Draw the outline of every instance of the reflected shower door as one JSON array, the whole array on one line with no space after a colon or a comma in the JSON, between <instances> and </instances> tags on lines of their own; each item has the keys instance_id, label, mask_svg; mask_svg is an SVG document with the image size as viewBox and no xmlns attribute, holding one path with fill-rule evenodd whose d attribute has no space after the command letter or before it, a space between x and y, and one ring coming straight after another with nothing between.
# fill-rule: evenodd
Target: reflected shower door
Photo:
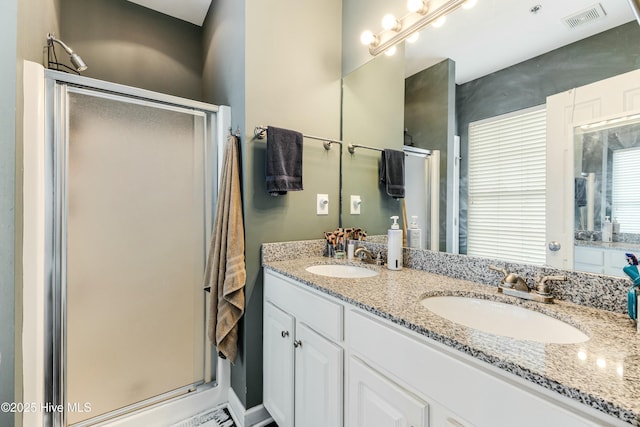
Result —
<instances>
[{"instance_id":1,"label":"reflected shower door","mask_svg":"<svg viewBox=\"0 0 640 427\"><path fill-rule=\"evenodd\" d=\"M162 398L186 392L204 380L205 312L202 280L205 259L207 227L206 192L212 189L207 182L206 157L207 115L199 111L69 87L65 93L66 124L59 133L63 149L58 150L58 187L63 195L61 203L61 279L62 311L66 317L62 322L66 424L70 425L107 414L117 414Z\"/></svg>"}]
</instances>

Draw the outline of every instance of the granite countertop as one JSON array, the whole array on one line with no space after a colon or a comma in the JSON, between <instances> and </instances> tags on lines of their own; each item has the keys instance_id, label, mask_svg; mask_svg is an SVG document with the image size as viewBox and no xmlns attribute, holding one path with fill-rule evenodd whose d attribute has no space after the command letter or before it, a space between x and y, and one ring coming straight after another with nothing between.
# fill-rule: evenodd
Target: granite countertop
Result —
<instances>
[{"instance_id":1,"label":"granite countertop","mask_svg":"<svg viewBox=\"0 0 640 427\"><path fill-rule=\"evenodd\" d=\"M636 426L640 426L640 337L632 323L626 315L556 300L555 304L543 304L519 299L498 294L495 287L408 268L396 271L355 261L341 261L302 254L302 258L279 261L263 261L264 267L299 281L303 284L361 308L504 370ZM454 323L432 313L419 303L422 298L437 295L451 295L468 296L507 302L547 314L575 326L591 338L586 342L577 344L546 344L492 335ZM374 269L380 273L375 277L360 279L339 279L311 274L304 269L309 266L329 263L348 263Z\"/></svg>"},{"instance_id":2,"label":"granite countertop","mask_svg":"<svg viewBox=\"0 0 640 427\"><path fill-rule=\"evenodd\" d=\"M635 243L623 242L610 242L594 241L574 239L575 246L586 247L599 248L619 250L633 253L640 251L640 244Z\"/></svg>"}]
</instances>

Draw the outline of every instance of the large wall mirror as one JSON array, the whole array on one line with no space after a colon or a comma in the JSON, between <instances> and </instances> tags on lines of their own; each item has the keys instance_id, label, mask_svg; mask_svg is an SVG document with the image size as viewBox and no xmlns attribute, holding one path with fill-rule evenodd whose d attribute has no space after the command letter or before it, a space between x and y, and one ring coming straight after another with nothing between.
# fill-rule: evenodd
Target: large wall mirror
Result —
<instances>
[{"instance_id":1,"label":"large wall mirror","mask_svg":"<svg viewBox=\"0 0 640 427\"><path fill-rule=\"evenodd\" d=\"M506 0L479 0L474 9L453 11L443 28L426 27L415 44L402 43L394 56L380 55L372 59L357 39L364 29L374 30L385 13L404 14L405 1L351 0L345 0L343 14L343 141L380 148L402 149L406 146L439 151L439 246L434 249L471 255L469 244L469 133L470 125L534 108L544 108L548 97L638 69L640 62L640 29L626 0L603 0L598 3L582 0L525 3ZM386 234L390 215L402 215L401 202L386 196L378 181L379 151L357 149L354 154L344 153L342 218L345 226L362 225L371 234ZM541 263L567 268L574 268L574 238L582 238L573 227L581 211L573 208L562 214L570 225L570 240L562 241L562 262L545 259ZM594 230L599 228L605 216L616 217L611 206L594 209ZM349 202L351 194L362 196L361 214L352 215ZM563 188L562 199L574 203L574 180L569 188ZM593 21L571 27L571 19L581 21L580 15L599 15ZM577 164L572 167L565 165L571 176L587 171ZM538 244L548 253L549 237L545 236ZM575 154L578 162L593 162L589 156ZM611 158L602 163L611 174ZM625 234L622 220L618 217L621 228L620 237ZM608 153L615 152L612 143L607 146ZM495 258L509 260L508 256L496 254ZM559 142L546 140L547 147ZM583 134L581 141L594 137ZM545 188L553 187L547 178ZM597 195L605 203L612 201ZM519 222L528 221L523 214Z\"/></svg>"}]
</instances>

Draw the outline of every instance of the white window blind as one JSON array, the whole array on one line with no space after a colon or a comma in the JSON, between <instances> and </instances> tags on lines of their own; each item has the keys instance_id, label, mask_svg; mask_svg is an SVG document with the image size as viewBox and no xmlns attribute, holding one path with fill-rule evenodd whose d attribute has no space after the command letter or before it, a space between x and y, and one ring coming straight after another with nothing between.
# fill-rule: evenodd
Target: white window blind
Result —
<instances>
[{"instance_id":1,"label":"white window blind","mask_svg":"<svg viewBox=\"0 0 640 427\"><path fill-rule=\"evenodd\" d=\"M620 233L640 233L640 215L637 214L640 210L640 192L638 188L637 178L638 174L638 167L640 160L640 148L632 148L628 149L617 150L613 152L612 169L612 215L620 224Z\"/></svg>"},{"instance_id":2,"label":"white window blind","mask_svg":"<svg viewBox=\"0 0 640 427\"><path fill-rule=\"evenodd\" d=\"M544 264L546 255L545 242L546 139L546 108L536 107L470 124L469 130L468 255L535 264Z\"/></svg>"}]
</instances>

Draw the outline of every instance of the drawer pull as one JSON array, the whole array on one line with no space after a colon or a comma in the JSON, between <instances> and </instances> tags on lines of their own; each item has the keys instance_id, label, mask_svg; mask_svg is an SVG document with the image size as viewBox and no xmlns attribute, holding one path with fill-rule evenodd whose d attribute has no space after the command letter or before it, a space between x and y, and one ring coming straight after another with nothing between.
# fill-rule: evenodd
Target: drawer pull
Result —
<instances>
[{"instance_id":1,"label":"drawer pull","mask_svg":"<svg viewBox=\"0 0 640 427\"><path fill-rule=\"evenodd\" d=\"M287 331L282 331L281 334L282 338L285 338L289 336L289 332Z\"/></svg>"},{"instance_id":2,"label":"drawer pull","mask_svg":"<svg viewBox=\"0 0 640 427\"><path fill-rule=\"evenodd\" d=\"M302 342L299 340L294 340L294 343L293 344L295 348L301 347L302 346Z\"/></svg>"},{"instance_id":3,"label":"drawer pull","mask_svg":"<svg viewBox=\"0 0 640 427\"><path fill-rule=\"evenodd\" d=\"M464 425L456 420L450 417L447 417L446 421L448 425L449 425L453 427L464 427Z\"/></svg>"}]
</instances>

